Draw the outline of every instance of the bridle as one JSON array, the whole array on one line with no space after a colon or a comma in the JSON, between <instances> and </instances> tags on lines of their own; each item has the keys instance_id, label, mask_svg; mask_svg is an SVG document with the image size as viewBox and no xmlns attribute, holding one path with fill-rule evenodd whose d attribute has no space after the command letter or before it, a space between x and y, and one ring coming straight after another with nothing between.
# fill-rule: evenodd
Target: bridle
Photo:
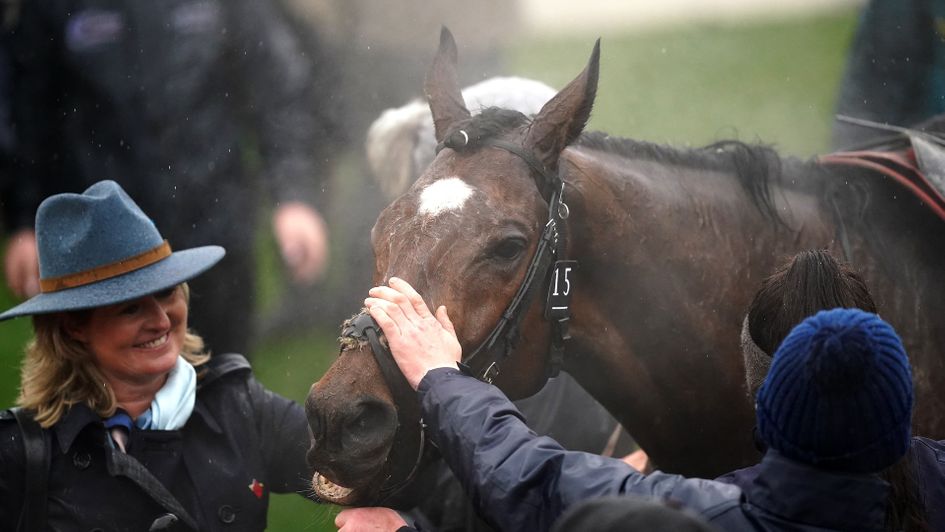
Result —
<instances>
[{"instance_id":1,"label":"bridle","mask_svg":"<svg viewBox=\"0 0 945 532\"><path fill-rule=\"evenodd\" d=\"M570 215L569 209L563 198L565 183L558 175L550 172L536 159L534 155L517 144L495 139L487 139L482 144L506 150L524 160L532 171L536 185L549 207L548 216L534 254L521 284L495 326L483 342L462 360L460 367L464 372L490 384L500 372L500 364L510 356L519 337L520 325L527 309L541 287L538 280L547 280L549 287L544 317L552 323L548 376L557 376L563 361L564 341L570 338L568 328L570 317L570 281L567 294L562 297L555 293L557 282L551 278L557 267L576 269L576 261L562 261L566 247L565 221ZM476 374L472 369L474 363L482 370Z\"/></svg>"},{"instance_id":2,"label":"bridle","mask_svg":"<svg viewBox=\"0 0 945 532\"><path fill-rule=\"evenodd\" d=\"M458 366L464 373L491 384L500 371L500 364L510 356L519 337L520 325L528 308L542 285L538 280L546 280L549 287L544 316L552 323L548 373L549 378L557 375L563 362L564 341L569 339L570 301L571 289L567 274L577 268L577 261L561 260L566 249L565 222L571 213L563 198L565 183L559 176L547 170L533 154L519 145L496 139L486 139L482 144L505 150L521 158L530 168L537 187L549 206L548 218L522 282L491 332ZM392 466L387 479L402 478L397 483L381 486L379 493L382 500L404 488L416 475L429 448L424 432L424 426L416 394L394 361L389 348L380 341L382 330L365 310L345 324L341 337L369 343L374 357L388 386L400 419L418 419L418 423L398 424L388 461ZM567 282L567 289L562 292L558 287L561 274ZM407 452L411 449L406 443L419 441L417 453ZM465 131L459 130L466 144L469 138ZM478 373L472 369L473 364L481 369ZM437 153L446 146L440 142Z\"/></svg>"}]
</instances>

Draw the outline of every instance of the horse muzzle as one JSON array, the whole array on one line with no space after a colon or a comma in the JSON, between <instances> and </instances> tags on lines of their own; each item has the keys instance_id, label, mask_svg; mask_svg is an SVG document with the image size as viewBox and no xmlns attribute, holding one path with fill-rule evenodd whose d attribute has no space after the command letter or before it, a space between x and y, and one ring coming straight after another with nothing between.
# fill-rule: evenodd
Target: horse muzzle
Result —
<instances>
[{"instance_id":1,"label":"horse muzzle","mask_svg":"<svg viewBox=\"0 0 945 532\"><path fill-rule=\"evenodd\" d=\"M317 496L327 502L342 505L356 505L361 501L371 499L382 483L385 467L397 428L397 416L393 405L374 398L361 398L352 402L333 403L331 394L321 394L315 386L306 401L305 408L313 436L312 445L307 454L308 463L315 471L312 481L312 487Z\"/></svg>"}]
</instances>

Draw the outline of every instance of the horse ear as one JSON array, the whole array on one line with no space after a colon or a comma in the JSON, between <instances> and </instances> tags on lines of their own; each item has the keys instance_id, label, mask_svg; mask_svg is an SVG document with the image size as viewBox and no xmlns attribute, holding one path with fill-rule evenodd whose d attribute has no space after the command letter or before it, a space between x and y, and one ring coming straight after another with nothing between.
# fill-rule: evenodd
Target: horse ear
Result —
<instances>
[{"instance_id":1,"label":"horse ear","mask_svg":"<svg viewBox=\"0 0 945 532\"><path fill-rule=\"evenodd\" d=\"M595 44L588 63L582 72L556 95L543 106L530 125L524 141L524 146L532 150L540 161L549 169L555 169L561 152L580 135L590 115L596 94L599 72L600 38Z\"/></svg>"},{"instance_id":2,"label":"horse ear","mask_svg":"<svg viewBox=\"0 0 945 532\"><path fill-rule=\"evenodd\" d=\"M444 26L441 30L439 47L425 81L424 92L429 103L434 123L436 142L441 142L452 124L460 120L466 119L471 116L465 105L460 88L456 69L457 59L457 48L451 32Z\"/></svg>"}]
</instances>

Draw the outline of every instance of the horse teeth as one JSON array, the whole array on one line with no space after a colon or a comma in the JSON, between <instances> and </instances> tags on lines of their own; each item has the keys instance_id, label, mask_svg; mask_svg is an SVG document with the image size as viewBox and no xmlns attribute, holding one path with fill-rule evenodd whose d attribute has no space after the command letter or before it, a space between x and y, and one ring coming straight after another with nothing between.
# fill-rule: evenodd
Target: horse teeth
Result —
<instances>
[{"instance_id":1,"label":"horse teeth","mask_svg":"<svg viewBox=\"0 0 945 532\"><path fill-rule=\"evenodd\" d=\"M322 475L316 472L314 476L313 488L317 495L322 499L330 502L342 504L342 500L350 495L355 490L337 484L329 480Z\"/></svg>"}]
</instances>

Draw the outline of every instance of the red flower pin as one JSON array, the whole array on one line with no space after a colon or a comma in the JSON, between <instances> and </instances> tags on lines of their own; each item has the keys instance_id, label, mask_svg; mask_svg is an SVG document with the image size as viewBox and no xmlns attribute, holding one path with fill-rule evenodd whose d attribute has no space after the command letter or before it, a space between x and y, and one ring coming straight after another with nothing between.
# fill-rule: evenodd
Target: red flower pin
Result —
<instances>
[{"instance_id":1,"label":"red flower pin","mask_svg":"<svg viewBox=\"0 0 945 532\"><path fill-rule=\"evenodd\" d=\"M263 495L264 484L259 482L254 478L252 482L248 487L253 492L256 497L261 499Z\"/></svg>"}]
</instances>

